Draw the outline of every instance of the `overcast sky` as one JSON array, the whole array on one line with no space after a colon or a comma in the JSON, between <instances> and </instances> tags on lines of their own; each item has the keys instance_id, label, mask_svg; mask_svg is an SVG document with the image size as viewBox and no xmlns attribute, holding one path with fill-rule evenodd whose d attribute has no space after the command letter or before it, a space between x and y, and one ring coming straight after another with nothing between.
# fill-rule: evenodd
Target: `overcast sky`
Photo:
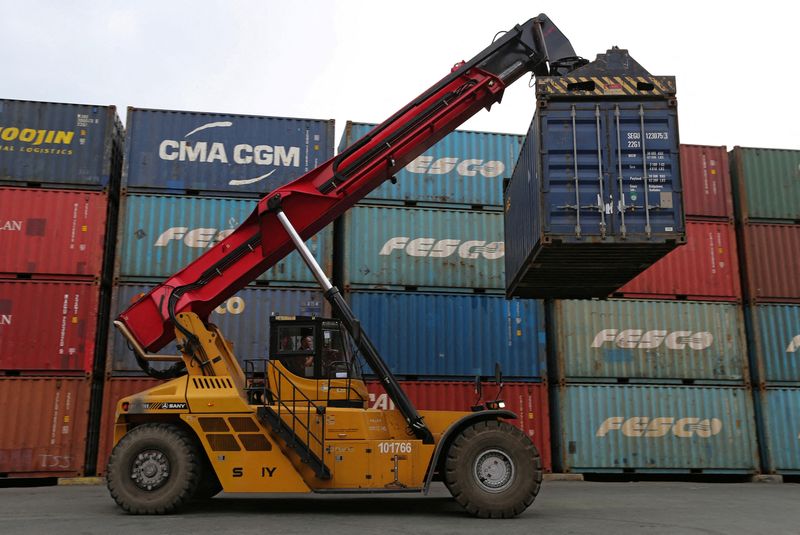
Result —
<instances>
[{"instance_id":1,"label":"overcast sky","mask_svg":"<svg viewBox=\"0 0 800 535\"><path fill-rule=\"evenodd\" d=\"M495 34L544 11L566 35L580 55L590 59L614 45L629 49L632 56L653 74L677 76L681 141L685 143L774 147L800 149L800 106L796 97L800 88L798 9L790 1L730 2L638 2L410 0L400 1L164 1L5 1L0 26L4 49L0 57L0 96L8 98L118 105L122 117L126 106L336 119L337 141L347 120L380 122L447 73L455 62L468 59L489 44ZM502 104L469 120L462 128L525 134L534 110L534 92L523 78L507 90Z\"/></svg>"}]
</instances>

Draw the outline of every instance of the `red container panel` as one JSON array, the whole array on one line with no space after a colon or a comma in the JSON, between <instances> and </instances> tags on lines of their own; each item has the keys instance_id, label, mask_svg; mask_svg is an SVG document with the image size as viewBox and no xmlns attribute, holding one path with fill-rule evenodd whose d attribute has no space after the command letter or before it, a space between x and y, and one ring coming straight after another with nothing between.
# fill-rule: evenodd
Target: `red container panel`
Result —
<instances>
[{"instance_id":1,"label":"red container panel","mask_svg":"<svg viewBox=\"0 0 800 535\"><path fill-rule=\"evenodd\" d=\"M517 414L518 419L508 421L521 429L535 444L541 456L544 470L550 472L552 468L547 385L541 383L505 383L499 397L505 401L507 409ZM467 411L477 402L474 383L470 382L426 381L401 381L400 383L412 402L418 410L440 410ZM394 409L394 405L379 382L368 380L367 385L370 396L370 407L378 409L389 410ZM492 399L499 391L494 383L482 383L483 399Z\"/></svg>"},{"instance_id":2,"label":"red container panel","mask_svg":"<svg viewBox=\"0 0 800 535\"><path fill-rule=\"evenodd\" d=\"M0 277L14 277L18 273L28 273L34 276L53 277L99 277L101 273L104 249L108 200L108 194L97 192L10 188L0 188L0 251L13 251L15 254L5 254L0 257Z\"/></svg>"},{"instance_id":3,"label":"red container panel","mask_svg":"<svg viewBox=\"0 0 800 535\"><path fill-rule=\"evenodd\" d=\"M13 370L27 373L68 374L89 374L92 370L95 348L95 338L98 321L99 286L93 283L82 282L0 281L0 373Z\"/></svg>"},{"instance_id":4,"label":"red container panel","mask_svg":"<svg viewBox=\"0 0 800 535\"><path fill-rule=\"evenodd\" d=\"M796 254L800 247L800 225L760 224L752 223L743 225L741 238L744 260L745 277L747 286L746 293L748 300L761 303L775 302L800 303L800 257Z\"/></svg>"},{"instance_id":5,"label":"red container panel","mask_svg":"<svg viewBox=\"0 0 800 535\"><path fill-rule=\"evenodd\" d=\"M83 475L90 392L90 380L84 378L2 377L0 381L0 477L73 477Z\"/></svg>"},{"instance_id":6,"label":"red container panel","mask_svg":"<svg viewBox=\"0 0 800 535\"><path fill-rule=\"evenodd\" d=\"M722 223L686 221L687 243L671 252L620 289L615 295L656 299L681 299L723 301L739 301L742 296L739 271L735 226L731 223Z\"/></svg>"},{"instance_id":7,"label":"red container panel","mask_svg":"<svg viewBox=\"0 0 800 535\"><path fill-rule=\"evenodd\" d=\"M727 151L725 146L680 145L680 163L686 216L690 218L694 217L732 220L734 215L733 201Z\"/></svg>"},{"instance_id":8,"label":"red container panel","mask_svg":"<svg viewBox=\"0 0 800 535\"><path fill-rule=\"evenodd\" d=\"M113 448L115 415L116 405L120 399L151 388L163 382L158 379L137 377L138 378L109 378L104 385L100 427L100 433L96 471L98 476L105 475L108 459Z\"/></svg>"}]
</instances>

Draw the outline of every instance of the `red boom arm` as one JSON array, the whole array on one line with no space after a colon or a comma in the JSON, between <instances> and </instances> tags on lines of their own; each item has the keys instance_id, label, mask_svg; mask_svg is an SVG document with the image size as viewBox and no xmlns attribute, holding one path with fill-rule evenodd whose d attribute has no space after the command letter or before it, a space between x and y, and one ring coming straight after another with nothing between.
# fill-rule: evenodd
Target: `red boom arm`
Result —
<instances>
[{"instance_id":1,"label":"red boom arm","mask_svg":"<svg viewBox=\"0 0 800 535\"><path fill-rule=\"evenodd\" d=\"M176 337L168 306L173 289L180 288L174 312L192 311L204 319L220 304L291 252L293 248L291 240L271 210L278 203L303 239L308 239L438 141L480 110L500 101L505 87L526 73L544 74L570 68L575 55L568 41L545 15L540 16L514 28L470 61L456 66L450 74L344 152L290 183L271 192L235 231L192 263L151 291L118 317L146 351L157 351Z\"/></svg>"}]
</instances>

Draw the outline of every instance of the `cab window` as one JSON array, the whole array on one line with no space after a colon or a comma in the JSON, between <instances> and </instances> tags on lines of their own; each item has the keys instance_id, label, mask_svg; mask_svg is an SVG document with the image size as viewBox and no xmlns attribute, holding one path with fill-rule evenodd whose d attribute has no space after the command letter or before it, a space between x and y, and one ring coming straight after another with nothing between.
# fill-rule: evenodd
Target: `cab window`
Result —
<instances>
[{"instance_id":1,"label":"cab window","mask_svg":"<svg viewBox=\"0 0 800 535\"><path fill-rule=\"evenodd\" d=\"M278 328L278 344L276 357L279 362L293 374L303 377L311 378L315 376L314 363L315 345L316 341L315 330L314 326L287 326Z\"/></svg>"}]
</instances>

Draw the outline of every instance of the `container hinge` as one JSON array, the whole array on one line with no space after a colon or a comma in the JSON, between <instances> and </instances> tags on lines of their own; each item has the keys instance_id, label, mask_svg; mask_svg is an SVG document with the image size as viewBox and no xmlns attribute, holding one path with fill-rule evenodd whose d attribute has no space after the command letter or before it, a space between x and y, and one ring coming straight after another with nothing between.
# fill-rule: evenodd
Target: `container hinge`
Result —
<instances>
[{"instance_id":1,"label":"container hinge","mask_svg":"<svg viewBox=\"0 0 800 535\"><path fill-rule=\"evenodd\" d=\"M580 206L579 178L578 165L577 141L576 120L576 110L575 105L572 105L571 110L573 141L574 182L575 192L575 200L576 220L575 231L576 237L581 237Z\"/></svg>"}]
</instances>

